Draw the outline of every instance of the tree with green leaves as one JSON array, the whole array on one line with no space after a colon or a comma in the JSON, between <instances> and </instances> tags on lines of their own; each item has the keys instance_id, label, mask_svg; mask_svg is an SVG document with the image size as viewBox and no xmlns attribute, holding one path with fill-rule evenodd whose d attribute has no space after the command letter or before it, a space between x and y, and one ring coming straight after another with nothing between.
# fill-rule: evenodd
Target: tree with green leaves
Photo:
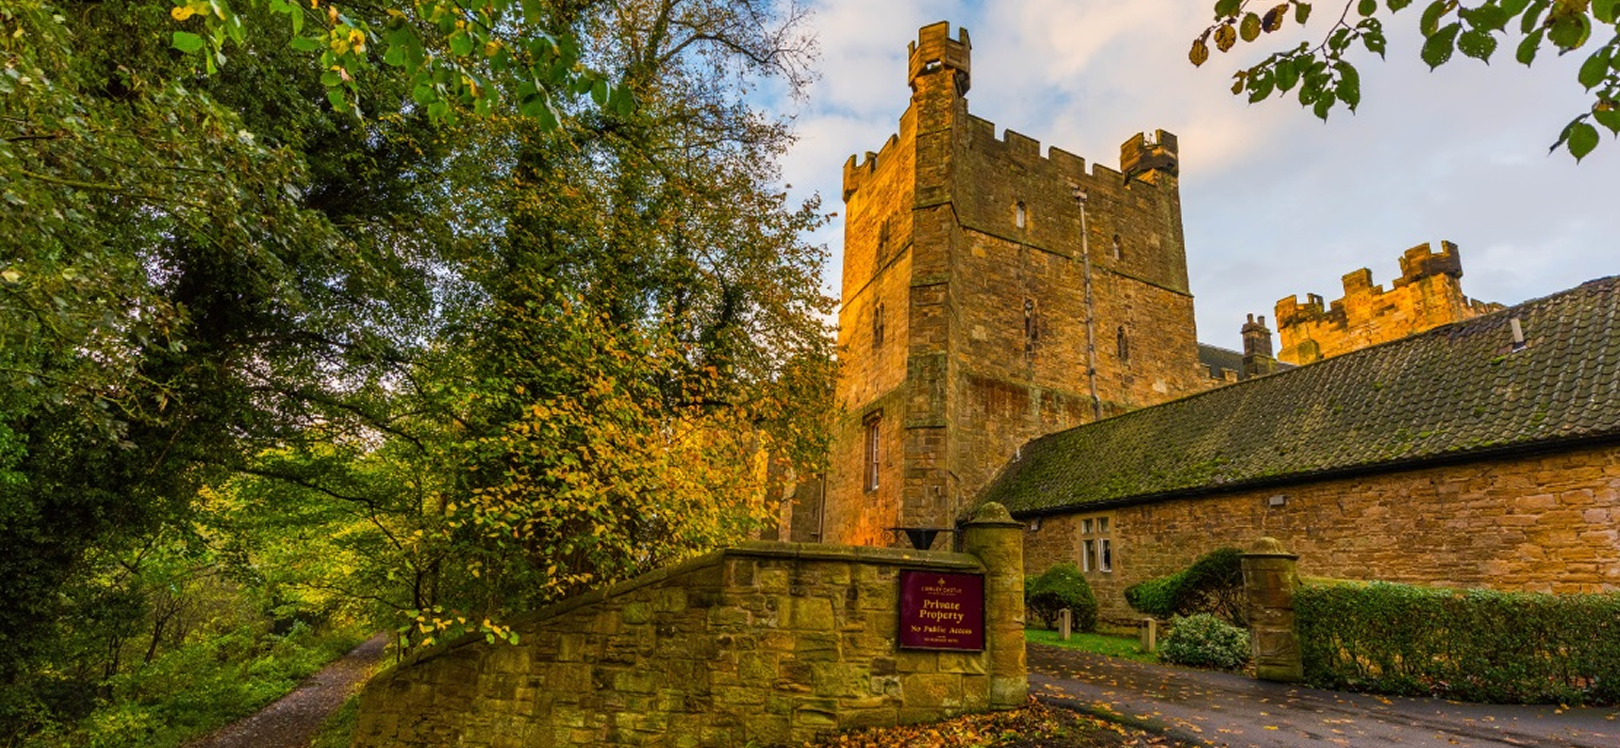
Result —
<instances>
[{"instance_id":1,"label":"tree with green leaves","mask_svg":"<svg viewBox=\"0 0 1620 748\"><path fill-rule=\"evenodd\" d=\"M548 129L558 126L561 99L588 92L598 105L626 112L634 105L619 85L580 63L581 47L569 27L569 5L533 0L420 0L385 4L371 8L326 0L254 0L252 9L281 18L290 34L289 47L316 58L327 99L337 112L364 112L362 79L381 63L391 69L415 103L436 121L453 121L461 114L490 115L508 101ZM171 16L179 25L170 36L173 48L191 56L211 74L228 64L228 52L249 49L246 17L221 0L174 0Z\"/></svg>"},{"instance_id":2,"label":"tree with green leaves","mask_svg":"<svg viewBox=\"0 0 1620 748\"><path fill-rule=\"evenodd\" d=\"M444 201L425 185L439 168L439 141L422 119L402 110L362 122L331 109L314 66L259 15L243 16L243 38L262 49L213 76L199 77L169 42L174 19L166 7L141 2L59 3L21 0L0 7L0 210L0 548L0 582L9 602L0 613L0 725L8 735L44 721L73 718L100 689L96 674L112 643L154 609L138 577L118 571L164 533L187 525L200 488L243 467L263 448L311 438L310 424L356 429L356 413L377 408L432 317L428 275ZM379 94L390 90L390 78L364 79Z\"/></svg>"},{"instance_id":3,"label":"tree with green leaves","mask_svg":"<svg viewBox=\"0 0 1620 748\"><path fill-rule=\"evenodd\" d=\"M801 475L815 470L824 453L833 372L826 318L832 302L818 291L824 252L802 238L823 220L814 203L793 206L775 185L777 160L790 141L786 126L753 108L743 95L753 79L773 76L800 85L810 47L795 29L802 16L764 3L659 0L586 8L572 21L589 59L623 82L639 106L631 112L585 107L556 129L525 116L488 120L475 149L484 181L462 203L482 239L463 242L452 260L463 290L452 312L445 348L421 360L412 394L431 418L410 418L384 451L411 466L413 499L387 518L399 584L388 588L395 608L406 614L406 638L419 643L470 630L501 636L501 616L747 538L778 511L767 499L771 459L795 464Z\"/></svg>"},{"instance_id":4,"label":"tree with green leaves","mask_svg":"<svg viewBox=\"0 0 1620 748\"><path fill-rule=\"evenodd\" d=\"M1589 49L1577 75L1578 83L1592 95L1589 110L1576 115L1563 129L1550 150L1564 147L1578 160L1590 153L1601 140L1596 125L1620 135L1620 3L1615 0L1482 0L1469 6L1455 0L1434 0L1424 6L1416 21L1425 40L1419 55L1432 69L1450 61L1456 53L1488 63L1504 43L1514 46L1514 59L1529 67L1543 50L1563 55ZM1294 93L1301 104L1323 120L1341 103L1353 112L1361 101L1360 75L1352 59L1357 47L1383 58L1387 44L1383 19L1414 6L1411 0L1348 0L1317 42L1308 41L1273 53L1254 65L1234 73L1233 94L1246 95L1252 103ZM1239 42L1250 43L1293 24L1304 28L1312 17L1312 4L1300 0L1260 3L1247 0L1219 0L1213 4L1215 20L1193 43L1189 56L1195 67L1209 60L1211 42L1221 53L1233 49Z\"/></svg>"},{"instance_id":5,"label":"tree with green leaves","mask_svg":"<svg viewBox=\"0 0 1620 748\"><path fill-rule=\"evenodd\" d=\"M486 4L540 23L462 16L447 24L427 3L342 9L262 4L62 3L22 0L0 7L0 241L0 545L0 580L11 604L0 613L0 718L10 734L77 717L101 693L108 641L127 641L167 605L153 586L118 570L159 539L191 525L210 496L225 496L237 519L206 535L243 584L329 593L371 606L376 621L411 625L416 643L458 627L503 636L500 615L743 537L765 519L765 458L791 458L809 470L822 452L832 375L818 249L801 237L822 219L814 204L791 206L773 182L788 128L746 101L745 90L767 77L802 84L809 47L797 7L707 0ZM299 536L333 534L315 553L340 561L272 577L255 573ZM408 27L422 41L421 67L385 38ZM552 45L571 63L534 71Z\"/></svg>"}]
</instances>

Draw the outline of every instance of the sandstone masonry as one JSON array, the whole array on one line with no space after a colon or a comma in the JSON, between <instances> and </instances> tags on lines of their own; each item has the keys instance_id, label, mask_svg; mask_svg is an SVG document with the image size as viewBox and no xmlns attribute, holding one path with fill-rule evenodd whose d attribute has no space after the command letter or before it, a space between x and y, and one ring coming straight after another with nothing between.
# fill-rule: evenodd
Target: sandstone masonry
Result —
<instances>
[{"instance_id":1,"label":"sandstone masonry","mask_svg":"<svg viewBox=\"0 0 1620 748\"><path fill-rule=\"evenodd\" d=\"M965 554L756 542L716 553L544 609L515 623L521 643L486 645L480 637L425 651L372 679L362 694L356 748L619 746L750 746L802 741L835 729L929 721L964 712L1021 706L1028 693L1024 670L1021 527L999 505L990 504L966 527ZM986 574L986 650L978 653L897 649L899 575L902 569Z\"/></svg>"},{"instance_id":2,"label":"sandstone masonry","mask_svg":"<svg viewBox=\"0 0 1620 748\"><path fill-rule=\"evenodd\" d=\"M1462 270L1457 246L1444 241L1438 254L1427 243L1408 249L1399 260L1402 274L1388 291L1372 283L1371 271L1363 267L1343 277L1344 296L1324 309L1323 298L1311 293L1302 305L1296 295L1277 301L1275 312L1283 347L1277 359L1292 364L1305 364L1380 343L1396 340L1450 323L1471 318L1502 309L1503 305L1472 300L1463 294L1460 285Z\"/></svg>"},{"instance_id":3,"label":"sandstone masonry","mask_svg":"<svg viewBox=\"0 0 1620 748\"><path fill-rule=\"evenodd\" d=\"M1447 587L1567 593L1620 591L1620 447L1613 444L1545 455L1491 460L1330 480L1041 517L1026 534L1027 571L1033 574L1082 555L1084 520L1109 517L1114 558L1111 571L1087 573L1104 618L1122 619L1137 616L1124 601L1123 590L1133 584L1180 570L1208 551L1225 546L1245 548L1258 536L1274 537L1299 556L1299 573L1306 576L1386 581Z\"/></svg>"}]
</instances>

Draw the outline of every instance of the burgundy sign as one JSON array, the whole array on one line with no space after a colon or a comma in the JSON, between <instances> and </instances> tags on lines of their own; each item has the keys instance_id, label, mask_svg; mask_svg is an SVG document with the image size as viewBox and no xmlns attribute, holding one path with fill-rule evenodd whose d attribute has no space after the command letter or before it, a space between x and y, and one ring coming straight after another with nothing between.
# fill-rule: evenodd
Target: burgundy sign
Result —
<instances>
[{"instance_id":1,"label":"burgundy sign","mask_svg":"<svg viewBox=\"0 0 1620 748\"><path fill-rule=\"evenodd\" d=\"M982 651L984 647L984 576L977 574L956 574L909 570L901 570L900 575L900 648L916 649Z\"/></svg>"}]
</instances>

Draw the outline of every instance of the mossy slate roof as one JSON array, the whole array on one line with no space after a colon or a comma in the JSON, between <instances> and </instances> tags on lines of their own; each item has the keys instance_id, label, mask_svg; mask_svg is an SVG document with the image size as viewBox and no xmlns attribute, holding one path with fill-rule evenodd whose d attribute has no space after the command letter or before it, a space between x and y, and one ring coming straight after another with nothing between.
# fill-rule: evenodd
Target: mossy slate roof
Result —
<instances>
[{"instance_id":1,"label":"mossy slate roof","mask_svg":"<svg viewBox=\"0 0 1620 748\"><path fill-rule=\"evenodd\" d=\"M1403 469L1446 461L1552 447L1560 443L1620 437L1620 275L1588 282L1568 291L1399 340L1053 434L1028 442L980 497L1002 503L1017 516L1144 502L1213 491L1277 484L1368 471ZM1527 345L1513 352L1510 319L1519 318Z\"/></svg>"}]
</instances>

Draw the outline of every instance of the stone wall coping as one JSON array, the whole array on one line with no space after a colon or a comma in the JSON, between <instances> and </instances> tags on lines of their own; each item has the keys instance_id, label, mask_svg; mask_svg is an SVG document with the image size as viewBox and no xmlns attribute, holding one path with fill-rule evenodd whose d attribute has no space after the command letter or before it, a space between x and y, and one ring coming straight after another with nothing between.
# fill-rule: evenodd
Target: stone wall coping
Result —
<instances>
[{"instance_id":1,"label":"stone wall coping","mask_svg":"<svg viewBox=\"0 0 1620 748\"><path fill-rule=\"evenodd\" d=\"M771 541L746 541L737 545L718 550L629 579L607 587L589 591L511 618L512 625L533 623L556 617L587 606L625 595L639 589L702 569L723 564L727 558L772 558L815 561L841 561L865 564L958 571L984 571L984 564L975 556L964 553L893 548ZM409 654L400 661L401 667L417 664L465 646L486 641L482 632L472 632Z\"/></svg>"}]
</instances>

